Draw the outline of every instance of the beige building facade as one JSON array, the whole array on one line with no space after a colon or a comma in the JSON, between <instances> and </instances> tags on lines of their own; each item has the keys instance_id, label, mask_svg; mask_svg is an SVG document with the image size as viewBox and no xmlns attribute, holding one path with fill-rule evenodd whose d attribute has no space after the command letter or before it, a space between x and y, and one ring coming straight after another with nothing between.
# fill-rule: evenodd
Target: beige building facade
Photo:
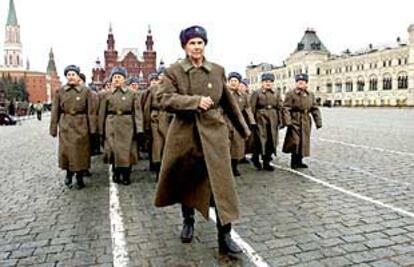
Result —
<instances>
[{"instance_id":1,"label":"beige building facade","mask_svg":"<svg viewBox=\"0 0 414 267\"><path fill-rule=\"evenodd\" d=\"M339 55L332 54L322 43L314 30L308 29L292 54L279 66L266 63L255 65L249 65L246 70L246 76L250 82L250 86L253 90L260 88L260 77L263 72L273 72L275 76L275 87L284 94L295 86L294 78L297 73L307 73L309 77L309 85L311 90L315 92L318 101L321 105L336 106L414 106L414 24L408 27L408 36L407 41L402 41L399 37L393 45L383 46L375 46L370 44L367 48L352 52L348 50Z\"/></svg>"}]
</instances>

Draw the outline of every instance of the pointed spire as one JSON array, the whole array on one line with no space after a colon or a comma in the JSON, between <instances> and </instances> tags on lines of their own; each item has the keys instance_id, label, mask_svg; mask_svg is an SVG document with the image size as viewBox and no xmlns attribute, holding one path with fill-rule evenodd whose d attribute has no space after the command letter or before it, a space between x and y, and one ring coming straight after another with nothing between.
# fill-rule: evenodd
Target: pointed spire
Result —
<instances>
[{"instance_id":1,"label":"pointed spire","mask_svg":"<svg viewBox=\"0 0 414 267\"><path fill-rule=\"evenodd\" d=\"M50 74L55 74L57 73L56 66L54 58L54 54L52 49L51 47L49 54L49 60L47 68L47 74L52 75Z\"/></svg>"},{"instance_id":2,"label":"pointed spire","mask_svg":"<svg viewBox=\"0 0 414 267\"><path fill-rule=\"evenodd\" d=\"M10 0L9 5L9 10L7 22L6 26L17 26L18 24L16 13L14 2L13 0Z\"/></svg>"},{"instance_id":3,"label":"pointed spire","mask_svg":"<svg viewBox=\"0 0 414 267\"><path fill-rule=\"evenodd\" d=\"M112 28L112 23L110 23L109 27L109 31L107 41L107 50L111 51L115 49L115 42L113 33Z\"/></svg>"},{"instance_id":4,"label":"pointed spire","mask_svg":"<svg viewBox=\"0 0 414 267\"><path fill-rule=\"evenodd\" d=\"M146 42L147 51L152 51L153 49L154 42L153 41L151 29L149 24L148 26L148 32Z\"/></svg>"}]
</instances>

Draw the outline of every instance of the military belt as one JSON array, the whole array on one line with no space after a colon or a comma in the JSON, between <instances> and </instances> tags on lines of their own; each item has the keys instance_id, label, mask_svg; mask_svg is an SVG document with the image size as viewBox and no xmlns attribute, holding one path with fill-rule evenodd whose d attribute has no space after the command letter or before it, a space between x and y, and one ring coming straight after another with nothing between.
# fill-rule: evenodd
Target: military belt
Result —
<instances>
[{"instance_id":1,"label":"military belt","mask_svg":"<svg viewBox=\"0 0 414 267\"><path fill-rule=\"evenodd\" d=\"M277 109L278 108L272 105L265 105L267 106L262 106L258 107L258 110L264 109L267 110L273 109Z\"/></svg>"},{"instance_id":2,"label":"military belt","mask_svg":"<svg viewBox=\"0 0 414 267\"><path fill-rule=\"evenodd\" d=\"M118 116L125 115L132 115L132 112L130 111L126 111L118 110L116 111L108 111L107 114L112 115L120 115Z\"/></svg>"},{"instance_id":3,"label":"military belt","mask_svg":"<svg viewBox=\"0 0 414 267\"><path fill-rule=\"evenodd\" d=\"M63 112L63 114L68 115L73 115L71 116L78 115L87 114L83 111L70 110L68 111Z\"/></svg>"}]
</instances>

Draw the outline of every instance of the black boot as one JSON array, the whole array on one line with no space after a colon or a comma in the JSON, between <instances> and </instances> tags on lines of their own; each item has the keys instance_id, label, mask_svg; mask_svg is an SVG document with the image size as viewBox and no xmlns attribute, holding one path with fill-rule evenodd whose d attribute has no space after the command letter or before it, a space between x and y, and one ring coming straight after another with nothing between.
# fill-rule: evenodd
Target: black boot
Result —
<instances>
[{"instance_id":1,"label":"black boot","mask_svg":"<svg viewBox=\"0 0 414 267\"><path fill-rule=\"evenodd\" d=\"M257 170L262 170L263 168L263 167L259 160L259 155L253 155L252 160L253 165L255 166Z\"/></svg>"},{"instance_id":2,"label":"black boot","mask_svg":"<svg viewBox=\"0 0 414 267\"><path fill-rule=\"evenodd\" d=\"M249 162L246 157L245 155L239 162L241 164L248 164Z\"/></svg>"},{"instance_id":3,"label":"black boot","mask_svg":"<svg viewBox=\"0 0 414 267\"><path fill-rule=\"evenodd\" d=\"M241 176L241 175L237 168L238 162L238 160L236 159L232 159L231 162L233 175L236 177Z\"/></svg>"},{"instance_id":4,"label":"black boot","mask_svg":"<svg viewBox=\"0 0 414 267\"><path fill-rule=\"evenodd\" d=\"M116 166L112 165L112 181L115 183L119 183L121 182L120 178L121 174L121 171L119 167L114 167Z\"/></svg>"},{"instance_id":5,"label":"black boot","mask_svg":"<svg viewBox=\"0 0 414 267\"><path fill-rule=\"evenodd\" d=\"M303 158L303 156L299 154L298 153L297 158L298 168L308 168L308 166L302 162Z\"/></svg>"},{"instance_id":6,"label":"black boot","mask_svg":"<svg viewBox=\"0 0 414 267\"><path fill-rule=\"evenodd\" d=\"M182 214L184 218L183 222L183 226L180 237L183 244L184 243L189 243L192 241L194 232L194 208L187 207L184 205L182 205Z\"/></svg>"},{"instance_id":7,"label":"black boot","mask_svg":"<svg viewBox=\"0 0 414 267\"><path fill-rule=\"evenodd\" d=\"M293 153L291 155L291 168L294 169L300 168L299 165L297 154Z\"/></svg>"},{"instance_id":8,"label":"black boot","mask_svg":"<svg viewBox=\"0 0 414 267\"><path fill-rule=\"evenodd\" d=\"M220 254L238 254L242 252L242 251L238 245L233 241L230 234L231 230L231 225L230 223L223 226L221 224L217 218L218 239L219 251Z\"/></svg>"},{"instance_id":9,"label":"black boot","mask_svg":"<svg viewBox=\"0 0 414 267\"><path fill-rule=\"evenodd\" d=\"M66 176L64 182L67 187L71 188L72 186L72 180L74 173L74 172L67 170L66 172Z\"/></svg>"},{"instance_id":10,"label":"black boot","mask_svg":"<svg viewBox=\"0 0 414 267\"><path fill-rule=\"evenodd\" d=\"M131 183L130 181L131 167L126 167L128 168L122 168L122 173L121 171L122 177L121 183L124 185L130 185Z\"/></svg>"},{"instance_id":11,"label":"black boot","mask_svg":"<svg viewBox=\"0 0 414 267\"><path fill-rule=\"evenodd\" d=\"M81 189L85 187L85 185L83 179L83 171L81 171L76 173L76 183L75 185L76 189L80 190Z\"/></svg>"},{"instance_id":12,"label":"black boot","mask_svg":"<svg viewBox=\"0 0 414 267\"><path fill-rule=\"evenodd\" d=\"M270 166L270 160L268 159L263 159L263 170L272 172L273 171L275 170L275 166L274 168L271 164Z\"/></svg>"},{"instance_id":13,"label":"black boot","mask_svg":"<svg viewBox=\"0 0 414 267\"><path fill-rule=\"evenodd\" d=\"M86 177L90 177L93 175L91 173L88 169L83 171L83 175Z\"/></svg>"}]
</instances>

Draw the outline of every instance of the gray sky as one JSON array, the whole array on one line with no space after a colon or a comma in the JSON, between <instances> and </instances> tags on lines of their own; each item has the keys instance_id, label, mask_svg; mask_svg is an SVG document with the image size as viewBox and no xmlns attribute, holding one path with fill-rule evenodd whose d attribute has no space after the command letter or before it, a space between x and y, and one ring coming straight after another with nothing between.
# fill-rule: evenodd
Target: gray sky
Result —
<instances>
[{"instance_id":1,"label":"gray sky","mask_svg":"<svg viewBox=\"0 0 414 267\"><path fill-rule=\"evenodd\" d=\"M247 1L245 5L240 1L231 0L189 1L185 0L165 1L154 0L146 1L119 0L115 1L77 0L64 1L60 0L15 0L18 20L20 25L24 56L29 58L33 70L46 71L49 48L53 47L58 70L63 81L63 68L69 64L78 64L90 80L91 70L97 57L102 60L105 47L109 24L112 23L116 42L116 47L119 52L124 48L136 47L142 52L145 48L145 41L148 25L151 25L157 52L157 62L162 58L168 64L183 56L178 37L179 33L182 28L196 24L204 26L208 32L209 42L206 51L207 58L224 66L227 72L235 70L244 74L245 66L251 62L255 63L266 62L279 65L294 49L308 27L314 28L325 46L333 53L339 53L347 48L354 50L367 47L369 43L377 44L394 43L398 35L406 41L408 25L414 23L414 1L397 0L382 2L355 0L339 1L307 0L285 1L269 1L261 0ZM0 42L1 55L3 55L4 33L9 0L0 0L0 21L1 25Z\"/></svg>"}]
</instances>

